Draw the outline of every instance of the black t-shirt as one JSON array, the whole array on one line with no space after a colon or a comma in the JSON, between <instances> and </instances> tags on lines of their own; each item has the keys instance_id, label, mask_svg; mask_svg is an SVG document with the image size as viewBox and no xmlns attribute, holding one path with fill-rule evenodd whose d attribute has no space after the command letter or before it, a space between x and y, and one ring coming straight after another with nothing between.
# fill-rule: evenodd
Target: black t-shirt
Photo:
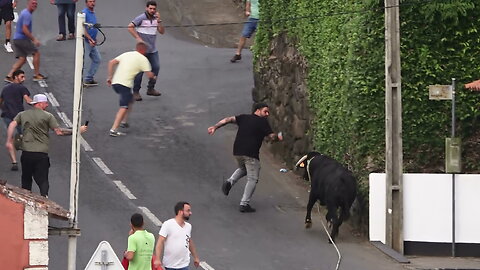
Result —
<instances>
[{"instance_id":1,"label":"black t-shirt","mask_svg":"<svg viewBox=\"0 0 480 270\"><path fill-rule=\"evenodd\" d=\"M0 96L3 100L2 111L1 117L12 119L16 116L19 112L24 111L23 103L24 99L23 100L24 95L30 96L30 93L26 87L20 84L15 83L11 83L5 86Z\"/></svg>"},{"instance_id":2,"label":"black t-shirt","mask_svg":"<svg viewBox=\"0 0 480 270\"><path fill-rule=\"evenodd\" d=\"M267 120L267 118L258 116L254 114L247 115L246 113L241 115L235 116L236 122L238 126L238 129L233 148L233 154L237 156L246 156L254 158L259 159L259 150L262 144L264 137L272 133L273 132Z\"/></svg>"}]
</instances>

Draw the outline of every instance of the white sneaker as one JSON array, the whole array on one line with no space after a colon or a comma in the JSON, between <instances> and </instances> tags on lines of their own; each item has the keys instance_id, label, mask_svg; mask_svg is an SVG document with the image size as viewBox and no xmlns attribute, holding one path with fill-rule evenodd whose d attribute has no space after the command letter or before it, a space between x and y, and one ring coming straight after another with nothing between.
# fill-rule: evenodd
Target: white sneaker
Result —
<instances>
[{"instance_id":1,"label":"white sneaker","mask_svg":"<svg viewBox=\"0 0 480 270\"><path fill-rule=\"evenodd\" d=\"M10 53L13 53L13 50L10 42L6 42L8 43L4 44L5 50Z\"/></svg>"}]
</instances>

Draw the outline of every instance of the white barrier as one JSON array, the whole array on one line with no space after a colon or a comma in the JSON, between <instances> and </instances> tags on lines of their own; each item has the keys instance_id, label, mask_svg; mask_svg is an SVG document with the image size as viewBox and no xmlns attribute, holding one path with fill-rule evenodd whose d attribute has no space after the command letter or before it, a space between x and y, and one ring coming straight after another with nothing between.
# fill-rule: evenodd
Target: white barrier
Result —
<instances>
[{"instance_id":1,"label":"white barrier","mask_svg":"<svg viewBox=\"0 0 480 270\"><path fill-rule=\"evenodd\" d=\"M403 217L404 241L430 243L452 243L452 174L403 174L403 192L404 210ZM480 244L480 175L472 174L456 174L455 179L455 243ZM386 212L386 179L385 174L374 173L369 176L370 191L369 196L369 233L370 241L380 241L385 244Z\"/></svg>"}]
</instances>

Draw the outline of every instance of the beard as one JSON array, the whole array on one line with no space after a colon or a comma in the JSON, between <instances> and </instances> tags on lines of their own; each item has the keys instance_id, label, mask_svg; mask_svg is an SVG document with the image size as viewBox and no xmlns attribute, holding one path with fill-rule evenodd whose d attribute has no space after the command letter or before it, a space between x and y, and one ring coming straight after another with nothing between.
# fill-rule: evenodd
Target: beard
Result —
<instances>
[{"instance_id":1,"label":"beard","mask_svg":"<svg viewBox=\"0 0 480 270\"><path fill-rule=\"evenodd\" d=\"M183 218L185 221L189 220L190 217L189 216L185 216L184 214Z\"/></svg>"}]
</instances>

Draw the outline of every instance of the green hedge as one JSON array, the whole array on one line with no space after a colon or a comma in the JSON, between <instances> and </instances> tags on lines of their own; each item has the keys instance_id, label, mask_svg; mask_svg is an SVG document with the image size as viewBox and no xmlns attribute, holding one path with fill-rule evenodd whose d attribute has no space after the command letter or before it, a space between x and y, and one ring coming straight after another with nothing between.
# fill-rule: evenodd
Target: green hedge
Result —
<instances>
[{"instance_id":1,"label":"green hedge","mask_svg":"<svg viewBox=\"0 0 480 270\"><path fill-rule=\"evenodd\" d=\"M369 172L384 170L385 131L384 92L385 87L384 54L384 16L383 1L364 0L360 1L318 0L260 0L261 21L255 42L255 60L256 72L262 72L261 67L266 65L272 39L283 32L297 42L296 46L308 62L308 87L311 110L315 115L313 123L314 143L316 150L329 155L349 165L359 177L362 191L365 196ZM478 135L479 95L464 89L463 84L480 78L480 37L476 27L480 24L480 3L476 0L452 0L412 1L401 1L401 42L404 168L405 172L441 172L444 166L444 138L450 134L450 117L451 103L447 101L429 101L427 86L433 84L450 84L452 77L457 78L457 134L470 143L464 156L464 171L475 172L480 170L476 154L480 150L475 139Z\"/></svg>"}]
</instances>

